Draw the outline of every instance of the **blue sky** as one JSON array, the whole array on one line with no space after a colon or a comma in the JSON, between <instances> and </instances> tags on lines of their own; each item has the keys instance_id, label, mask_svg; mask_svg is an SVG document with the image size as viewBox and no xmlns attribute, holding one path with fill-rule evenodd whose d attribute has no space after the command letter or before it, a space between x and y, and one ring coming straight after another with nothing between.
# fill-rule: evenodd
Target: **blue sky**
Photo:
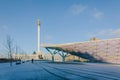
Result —
<instances>
[{"instance_id":1,"label":"blue sky","mask_svg":"<svg viewBox=\"0 0 120 80\"><path fill-rule=\"evenodd\" d=\"M5 42L6 38L6 35L11 35L14 39L14 43L29 53L31 53L36 50L37 50L37 21L39 17L41 21L41 43L49 43L53 44L64 43L78 42L85 41L89 40L92 37L97 37L101 39L115 38L119 38L120 36L120 0L0 0L0 50L3 50L3 46Z\"/></svg>"}]
</instances>

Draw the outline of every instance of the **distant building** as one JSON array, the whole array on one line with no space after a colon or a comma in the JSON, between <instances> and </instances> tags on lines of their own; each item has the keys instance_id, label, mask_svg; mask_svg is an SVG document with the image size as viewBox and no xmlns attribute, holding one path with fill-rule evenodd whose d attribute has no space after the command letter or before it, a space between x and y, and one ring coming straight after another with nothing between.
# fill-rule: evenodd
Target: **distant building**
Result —
<instances>
[{"instance_id":1,"label":"distant building","mask_svg":"<svg viewBox=\"0 0 120 80\"><path fill-rule=\"evenodd\" d=\"M97 41L101 39L94 37L89 40L91 41Z\"/></svg>"},{"instance_id":2,"label":"distant building","mask_svg":"<svg viewBox=\"0 0 120 80\"><path fill-rule=\"evenodd\" d=\"M12 58L18 60L18 59L23 60L27 60L36 59L37 55L36 57L36 54L12 54Z\"/></svg>"}]
</instances>

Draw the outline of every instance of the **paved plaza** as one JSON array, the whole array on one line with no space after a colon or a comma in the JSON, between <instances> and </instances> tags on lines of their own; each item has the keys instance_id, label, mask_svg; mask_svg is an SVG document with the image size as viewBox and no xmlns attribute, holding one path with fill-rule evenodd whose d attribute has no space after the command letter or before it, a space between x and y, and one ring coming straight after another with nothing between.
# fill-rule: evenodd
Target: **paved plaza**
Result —
<instances>
[{"instance_id":1,"label":"paved plaza","mask_svg":"<svg viewBox=\"0 0 120 80\"><path fill-rule=\"evenodd\" d=\"M105 64L93 63L69 63L71 62L67 63L54 63L37 61L33 63L29 62L24 63L19 65L13 65L11 68L8 63L1 63L0 66L0 80L120 80L120 65Z\"/></svg>"}]
</instances>

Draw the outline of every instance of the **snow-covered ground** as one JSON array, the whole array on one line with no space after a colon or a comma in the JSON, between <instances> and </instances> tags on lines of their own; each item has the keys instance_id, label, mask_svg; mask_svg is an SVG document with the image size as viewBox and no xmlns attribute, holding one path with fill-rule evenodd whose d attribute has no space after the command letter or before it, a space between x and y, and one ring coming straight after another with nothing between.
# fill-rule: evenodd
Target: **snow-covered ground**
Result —
<instances>
[{"instance_id":1,"label":"snow-covered ground","mask_svg":"<svg viewBox=\"0 0 120 80\"><path fill-rule=\"evenodd\" d=\"M37 61L32 64L31 62L27 62L19 65L15 65L15 63L11 68L8 63L1 63L0 66L0 80L120 80L120 65L105 64L91 63L74 63L76 64L71 63L67 64L69 63L50 63L38 61Z\"/></svg>"}]
</instances>

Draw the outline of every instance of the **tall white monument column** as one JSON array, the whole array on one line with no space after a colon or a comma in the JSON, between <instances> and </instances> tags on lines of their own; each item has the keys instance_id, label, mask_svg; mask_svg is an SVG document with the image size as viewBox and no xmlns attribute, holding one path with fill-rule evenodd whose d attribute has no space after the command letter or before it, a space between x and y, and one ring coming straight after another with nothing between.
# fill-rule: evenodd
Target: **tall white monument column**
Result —
<instances>
[{"instance_id":1,"label":"tall white monument column","mask_svg":"<svg viewBox=\"0 0 120 80\"><path fill-rule=\"evenodd\" d=\"M40 19L38 19L38 51L36 52L40 53Z\"/></svg>"},{"instance_id":2,"label":"tall white monument column","mask_svg":"<svg viewBox=\"0 0 120 80\"><path fill-rule=\"evenodd\" d=\"M40 24L40 19L38 19L38 24L37 22L38 28L38 47L36 57L37 61L39 59L43 59L41 50L40 49L40 28L41 22Z\"/></svg>"}]
</instances>

